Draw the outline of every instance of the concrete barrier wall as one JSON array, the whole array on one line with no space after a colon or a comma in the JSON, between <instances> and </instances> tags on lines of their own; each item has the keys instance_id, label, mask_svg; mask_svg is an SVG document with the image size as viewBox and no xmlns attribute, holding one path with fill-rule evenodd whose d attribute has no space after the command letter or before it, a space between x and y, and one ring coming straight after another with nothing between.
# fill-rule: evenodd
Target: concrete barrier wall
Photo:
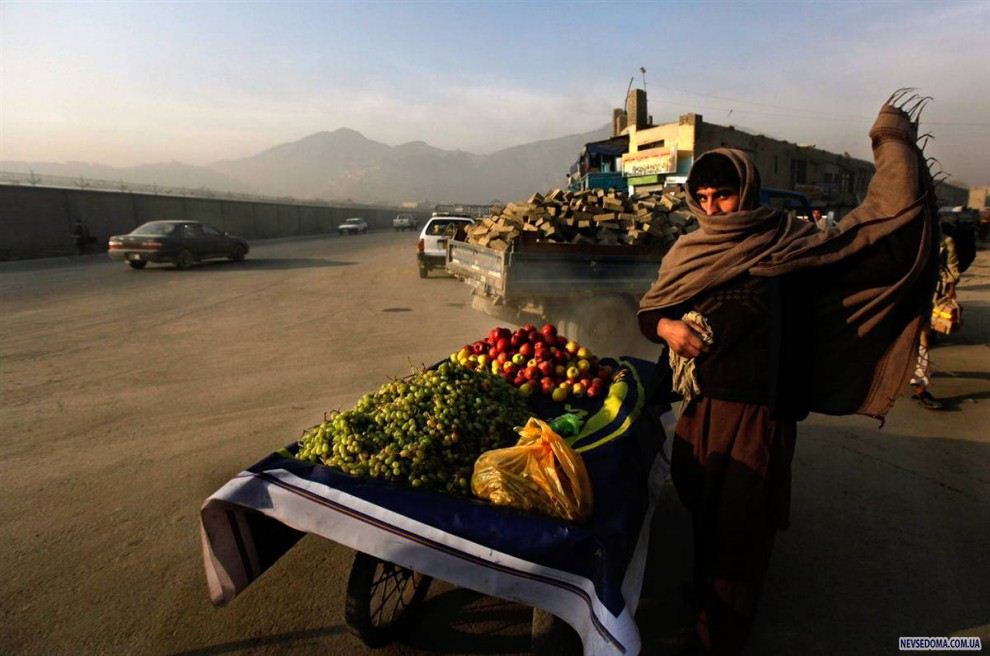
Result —
<instances>
[{"instance_id":1,"label":"concrete barrier wall","mask_svg":"<svg viewBox=\"0 0 990 656\"><path fill-rule=\"evenodd\" d=\"M226 201L222 201L221 205L223 220L217 227L233 234L240 236L246 239L250 239L255 237L254 225L255 218L254 205L251 203L245 203Z\"/></svg>"},{"instance_id":2,"label":"concrete barrier wall","mask_svg":"<svg viewBox=\"0 0 990 656\"><path fill-rule=\"evenodd\" d=\"M198 221L209 224L224 230L224 207L222 202L209 199L200 199L190 198L185 200L185 214L184 218L188 220Z\"/></svg>"},{"instance_id":3,"label":"concrete barrier wall","mask_svg":"<svg viewBox=\"0 0 990 656\"><path fill-rule=\"evenodd\" d=\"M74 252L75 241L71 234L72 225L67 194L60 191L21 187L2 187L0 191L0 218L3 228L0 232L0 256L8 259L30 257L42 257Z\"/></svg>"},{"instance_id":4,"label":"concrete barrier wall","mask_svg":"<svg viewBox=\"0 0 990 656\"><path fill-rule=\"evenodd\" d=\"M77 221L85 223L94 241L92 249L105 249L108 236L128 232L147 221L158 220L191 220L203 222L250 240L283 237L337 233L337 228L346 218L363 217L372 230L390 229L396 213L412 213L424 224L429 214L394 208L340 207L265 203L219 199L164 196L78 189L0 185L0 259L21 259L74 254L78 250L71 230Z\"/></svg>"}]
</instances>

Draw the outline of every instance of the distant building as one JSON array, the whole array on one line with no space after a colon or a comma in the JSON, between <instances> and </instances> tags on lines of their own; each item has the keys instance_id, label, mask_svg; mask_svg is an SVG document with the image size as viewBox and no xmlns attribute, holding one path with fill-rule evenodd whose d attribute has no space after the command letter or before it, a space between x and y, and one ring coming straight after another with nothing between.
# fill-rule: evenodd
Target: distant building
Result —
<instances>
[{"instance_id":1,"label":"distant building","mask_svg":"<svg viewBox=\"0 0 990 656\"><path fill-rule=\"evenodd\" d=\"M591 174L608 166L608 172L620 170L629 192L660 190L667 184L684 182L696 156L714 148L731 147L747 152L759 168L764 187L796 191L805 195L814 207L823 207L841 213L858 205L864 197L874 170L872 162L851 157L848 153L835 154L810 145L797 144L704 121L702 114L690 113L681 115L676 123L654 125L648 113L646 91L632 88L627 96L626 109L613 109L613 138L587 144L578 163L571 167L571 182L581 181L584 186L599 186ZM968 190L943 183L938 189L939 204L960 204L952 200L967 196ZM623 138L628 139L628 149L618 157L608 155ZM595 161L594 153L606 153ZM619 186L613 179L610 186Z\"/></svg>"},{"instance_id":2,"label":"distant building","mask_svg":"<svg viewBox=\"0 0 990 656\"><path fill-rule=\"evenodd\" d=\"M577 161L571 167L568 175L569 185L572 190L598 188L626 190L627 184L620 167L621 158L629 150L629 136L622 135L605 140L586 143Z\"/></svg>"}]
</instances>

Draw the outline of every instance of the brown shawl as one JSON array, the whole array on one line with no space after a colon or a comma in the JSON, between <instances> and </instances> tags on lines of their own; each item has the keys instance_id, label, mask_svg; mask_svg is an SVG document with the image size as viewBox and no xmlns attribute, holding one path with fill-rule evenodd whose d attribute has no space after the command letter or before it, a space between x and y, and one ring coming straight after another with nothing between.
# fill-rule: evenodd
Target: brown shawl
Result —
<instances>
[{"instance_id":1,"label":"brown shawl","mask_svg":"<svg viewBox=\"0 0 990 656\"><path fill-rule=\"evenodd\" d=\"M937 214L931 178L916 140L916 127L903 110L885 104L870 132L876 166L864 203L842 218L837 227L826 233L779 210L759 206L760 177L753 163L742 150L718 149L701 156L696 163L716 152L732 160L741 179L739 212L708 217L689 193L687 202L701 229L680 238L663 259L656 282L641 300L639 312L643 333L658 342L655 330L660 311L686 302L746 272L756 276L801 275L801 290L812 299L811 316L807 317L808 379L789 383L808 386L811 399L810 410L830 414L862 414L882 418L906 384L915 359L919 333L933 287L937 246L934 224Z\"/></svg>"}]
</instances>

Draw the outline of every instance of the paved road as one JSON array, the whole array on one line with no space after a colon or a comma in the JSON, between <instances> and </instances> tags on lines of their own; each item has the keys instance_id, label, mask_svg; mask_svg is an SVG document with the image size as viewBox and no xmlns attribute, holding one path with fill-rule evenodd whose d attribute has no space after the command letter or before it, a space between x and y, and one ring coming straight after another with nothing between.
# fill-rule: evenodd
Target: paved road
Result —
<instances>
[{"instance_id":1,"label":"paved road","mask_svg":"<svg viewBox=\"0 0 990 656\"><path fill-rule=\"evenodd\" d=\"M207 599L198 543L198 509L201 501L246 464L290 441L328 409L347 407L362 393L487 331L493 322L469 308L467 288L442 276L420 281L414 263L414 238L406 232L259 243L244 264L210 263L182 273L166 266L134 271L99 256L0 264L0 450L0 653L269 654L372 653L344 631L341 608L351 551L316 538L306 538L226 609L213 609ZM960 291L968 312L966 331L934 351L941 376L933 391L956 400L957 410L935 414L903 402L880 432L866 419L813 418L802 426L796 469L792 528L779 536L751 654L870 654L895 650L897 635L985 635L990 631L990 352L990 256L984 251ZM528 610L517 605L438 585L408 640L376 653L515 654L528 649ZM675 590L689 569L685 516L672 498L658 514L646 601L639 615L648 653L662 653L684 618Z\"/></svg>"}]
</instances>

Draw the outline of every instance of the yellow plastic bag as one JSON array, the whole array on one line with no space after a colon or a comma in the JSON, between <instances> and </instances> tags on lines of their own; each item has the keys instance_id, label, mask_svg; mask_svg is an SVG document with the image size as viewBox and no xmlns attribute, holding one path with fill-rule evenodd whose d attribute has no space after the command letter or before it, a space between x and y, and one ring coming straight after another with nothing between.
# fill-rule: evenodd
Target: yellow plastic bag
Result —
<instances>
[{"instance_id":1,"label":"yellow plastic bag","mask_svg":"<svg viewBox=\"0 0 990 656\"><path fill-rule=\"evenodd\" d=\"M522 509L540 512L572 521L584 521L591 517L593 505L592 485L582 458L544 422L536 418L530 418L525 426L519 430L521 437L516 446L484 452L475 462L471 483L472 493L497 505L507 505Z\"/></svg>"}]
</instances>

